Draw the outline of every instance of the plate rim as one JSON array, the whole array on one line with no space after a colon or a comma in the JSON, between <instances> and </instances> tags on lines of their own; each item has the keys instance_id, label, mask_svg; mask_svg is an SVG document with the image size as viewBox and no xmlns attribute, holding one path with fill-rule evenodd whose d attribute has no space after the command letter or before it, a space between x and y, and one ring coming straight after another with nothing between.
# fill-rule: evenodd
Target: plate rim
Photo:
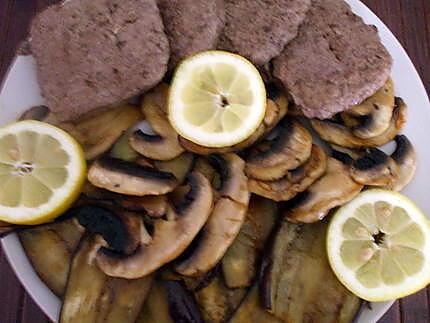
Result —
<instances>
[{"instance_id":1,"label":"plate rim","mask_svg":"<svg viewBox=\"0 0 430 323\"><path fill-rule=\"evenodd\" d=\"M1 244L5 255L16 276L19 280L22 286L48 318L54 322L58 321L59 312L61 308L61 303L58 297L53 294L35 272L33 267L28 259L25 255L17 234L14 233L1 239ZM407 71L413 73L412 77L417 83L418 87L413 89L417 92L417 96L423 98L425 106L421 108L425 111L430 121L430 103L426 89L420 76L410 57L399 41L385 24L372 10L359 0L345 0L351 7L355 13L359 14L366 22L377 26L379 34L383 43L387 46L388 43L392 44L396 49L401 57ZM380 303L373 303L376 308L369 310L364 309L359 314L357 322L375 322L381 318L389 309L395 301ZM20 57L25 57L27 56L16 55L6 71L4 78L0 84L0 95L12 70ZM23 256L25 259L17 260Z\"/></svg>"}]
</instances>

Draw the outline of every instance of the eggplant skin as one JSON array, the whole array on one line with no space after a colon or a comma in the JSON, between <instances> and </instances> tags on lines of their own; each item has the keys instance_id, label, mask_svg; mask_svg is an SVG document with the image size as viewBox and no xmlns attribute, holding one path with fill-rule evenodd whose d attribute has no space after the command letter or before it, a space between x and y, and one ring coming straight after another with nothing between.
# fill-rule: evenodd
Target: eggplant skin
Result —
<instances>
[{"instance_id":1,"label":"eggplant skin","mask_svg":"<svg viewBox=\"0 0 430 323\"><path fill-rule=\"evenodd\" d=\"M260 295L263 307L269 312L285 322L335 322L344 323L351 322L355 316L360 305L360 300L346 289L337 279L331 269L326 256L325 242L327 223L323 222L307 225L298 225L283 221L274 237L271 247L263 262L260 279Z\"/></svg>"},{"instance_id":2,"label":"eggplant skin","mask_svg":"<svg viewBox=\"0 0 430 323\"><path fill-rule=\"evenodd\" d=\"M186 289L180 282L176 281L165 281L163 283L167 291L167 295L169 304L169 312L175 323L204 323L200 310L194 298L193 294Z\"/></svg>"}]
</instances>

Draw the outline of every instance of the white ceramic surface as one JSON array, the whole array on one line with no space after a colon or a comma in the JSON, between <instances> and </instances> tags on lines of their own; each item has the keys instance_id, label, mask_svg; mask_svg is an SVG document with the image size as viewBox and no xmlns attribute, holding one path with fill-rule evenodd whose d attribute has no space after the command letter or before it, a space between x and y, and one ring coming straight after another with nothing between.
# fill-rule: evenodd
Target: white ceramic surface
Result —
<instances>
[{"instance_id":1,"label":"white ceramic surface","mask_svg":"<svg viewBox=\"0 0 430 323\"><path fill-rule=\"evenodd\" d=\"M427 141L430 121L430 104L424 87L417 72L403 48L389 30L367 7L357 0L347 0L355 12L362 17L366 22L377 26L382 40L394 59L393 77L396 87L396 95L404 98L409 107L409 120L404 131L415 145L419 158L419 165L416 177L404 192L408 196L412 197L425 212L430 215L430 200L427 195L430 190L430 183L425 165L430 165L430 146ZM13 121L24 111L33 106L43 104L43 100L40 95L35 72L35 63L31 56L18 56L14 62L0 92L0 125ZM57 321L60 308L60 301L40 280L32 268L15 234L2 239L3 249L7 256L10 263L21 282L36 302L53 321ZM361 323L369 323L377 321L388 309L392 302L386 303L372 303L372 309L365 308L357 321Z\"/></svg>"}]
</instances>

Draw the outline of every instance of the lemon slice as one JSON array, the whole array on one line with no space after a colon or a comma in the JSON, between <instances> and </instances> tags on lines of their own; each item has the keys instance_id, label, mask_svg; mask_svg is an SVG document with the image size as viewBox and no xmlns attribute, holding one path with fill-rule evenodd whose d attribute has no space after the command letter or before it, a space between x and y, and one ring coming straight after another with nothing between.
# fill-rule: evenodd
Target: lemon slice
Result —
<instances>
[{"instance_id":1,"label":"lemon slice","mask_svg":"<svg viewBox=\"0 0 430 323\"><path fill-rule=\"evenodd\" d=\"M238 55L222 51L207 51L195 55L182 62L175 73L170 90L168 103L169 111L169 118L172 125L181 136L197 144L208 147L226 147L234 145L246 139L254 133L264 118L266 106L266 92L264 83L257 69L246 59Z\"/></svg>"},{"instance_id":2,"label":"lemon slice","mask_svg":"<svg viewBox=\"0 0 430 323\"><path fill-rule=\"evenodd\" d=\"M430 283L430 224L426 217L410 199L396 192L375 189L363 192L351 202L339 209L331 220L327 235L327 248L329 261L333 270L341 282L352 292L361 298L370 301L385 301L407 296L423 288Z\"/></svg>"},{"instance_id":3,"label":"lemon slice","mask_svg":"<svg viewBox=\"0 0 430 323\"><path fill-rule=\"evenodd\" d=\"M0 220L17 224L38 224L51 220L65 211L76 199L84 182L86 173L86 165L82 149L72 137L62 130L48 124L36 121L23 121L12 124L0 129Z\"/></svg>"}]
</instances>

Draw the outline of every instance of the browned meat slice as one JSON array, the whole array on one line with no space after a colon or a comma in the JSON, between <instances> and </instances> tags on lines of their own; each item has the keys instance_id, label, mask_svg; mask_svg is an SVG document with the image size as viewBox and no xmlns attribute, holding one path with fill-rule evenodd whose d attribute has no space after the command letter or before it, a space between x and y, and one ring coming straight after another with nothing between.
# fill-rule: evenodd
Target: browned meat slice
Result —
<instances>
[{"instance_id":1,"label":"browned meat slice","mask_svg":"<svg viewBox=\"0 0 430 323\"><path fill-rule=\"evenodd\" d=\"M301 25L298 36L286 46L283 52L274 62L274 76L279 78L308 118L328 118L361 102L381 88L388 79L392 64L392 59L380 40L375 27L364 24L361 18L353 14L347 3L342 0L314 0L305 22Z\"/></svg>"},{"instance_id":2,"label":"browned meat slice","mask_svg":"<svg viewBox=\"0 0 430 323\"><path fill-rule=\"evenodd\" d=\"M37 61L38 75L42 92L50 109L63 120L74 119L85 113L97 108L115 104L149 89L158 84L166 72L169 55L169 46L159 11L155 0L73 0L49 7L34 19L31 27L30 38L31 50Z\"/></svg>"},{"instance_id":3,"label":"browned meat slice","mask_svg":"<svg viewBox=\"0 0 430 323\"><path fill-rule=\"evenodd\" d=\"M201 51L215 48L220 34L224 26L225 20L224 0L159 0L158 3L170 44L171 54L169 66L173 68L184 58Z\"/></svg>"},{"instance_id":4,"label":"browned meat slice","mask_svg":"<svg viewBox=\"0 0 430 323\"><path fill-rule=\"evenodd\" d=\"M254 63L258 65L263 65L279 54L287 43L296 37L299 26L305 18L311 2L310 0L276 0L272 1L254 0L225 0L226 20L226 25L220 39L219 48L237 53L248 58Z\"/></svg>"}]
</instances>

